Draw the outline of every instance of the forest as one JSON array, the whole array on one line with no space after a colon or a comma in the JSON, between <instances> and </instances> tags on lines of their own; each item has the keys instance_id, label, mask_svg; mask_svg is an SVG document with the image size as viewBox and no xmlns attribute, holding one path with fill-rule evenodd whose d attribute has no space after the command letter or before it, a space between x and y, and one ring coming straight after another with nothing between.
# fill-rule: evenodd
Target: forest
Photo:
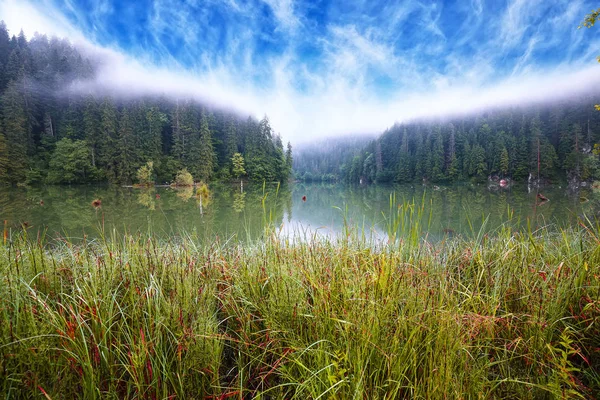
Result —
<instances>
[{"instance_id":1,"label":"forest","mask_svg":"<svg viewBox=\"0 0 600 400\"><path fill-rule=\"evenodd\" d=\"M593 108L599 99L586 95L580 95L552 103L495 109L473 115L435 120L426 120L394 125L377 138L362 146L354 138L350 142L340 139L333 145L346 151L333 151L326 155L328 161L315 162L310 152L297 152L294 163L299 179L307 181L343 181L351 183L365 182L393 182L404 183L422 181L440 183L472 180L482 181L492 177L522 181L530 179L544 181L567 180L571 182L589 181L600 178L600 113Z\"/></svg>"},{"instance_id":2,"label":"forest","mask_svg":"<svg viewBox=\"0 0 600 400\"><path fill-rule=\"evenodd\" d=\"M376 135L360 135L356 136L348 136L328 138L310 143L295 144L295 154L293 162L293 168L296 179L306 182L335 182L340 180L340 170L345 163L354 156L358 154L371 142L376 138Z\"/></svg>"},{"instance_id":3,"label":"forest","mask_svg":"<svg viewBox=\"0 0 600 400\"><path fill-rule=\"evenodd\" d=\"M152 181L169 184L183 167L191 173L195 181L228 180L246 175L248 179L261 182L286 181L291 174L292 150L289 143L285 149L279 134L275 133L266 116L259 121L252 117L245 118L235 113L211 108L189 98L151 97L124 98L91 91L74 90L74 83L94 79L98 60L83 53L67 41L36 34L29 41L23 33L11 37L3 21L0 25L0 182L12 184L66 184L100 182L120 184L135 184L138 169L147 165L152 166ZM233 157L237 152L244 158L237 158L239 168L234 168Z\"/></svg>"}]
</instances>

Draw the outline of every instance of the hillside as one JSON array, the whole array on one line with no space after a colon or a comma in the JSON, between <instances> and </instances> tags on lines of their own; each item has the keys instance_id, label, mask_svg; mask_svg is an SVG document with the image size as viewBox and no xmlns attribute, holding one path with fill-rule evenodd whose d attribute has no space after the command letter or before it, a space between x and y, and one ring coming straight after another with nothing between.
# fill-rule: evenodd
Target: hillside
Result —
<instances>
[{"instance_id":1,"label":"hillside","mask_svg":"<svg viewBox=\"0 0 600 400\"><path fill-rule=\"evenodd\" d=\"M250 179L260 181L285 181L290 173L291 147L285 150L280 136L275 133L266 116L260 121L224 110L214 109L189 98L174 99L167 93L162 97L129 96L125 99L91 91L78 90L80 82L94 79L97 65L102 59L87 56L65 40L38 35L28 41L23 32L11 38L3 22L0 26L0 182L16 184L109 182L122 184L135 182L137 168L153 161L156 182L170 182L180 168L187 168L196 180L231 179L233 153L241 153L245 161L245 168Z\"/></svg>"}]
</instances>

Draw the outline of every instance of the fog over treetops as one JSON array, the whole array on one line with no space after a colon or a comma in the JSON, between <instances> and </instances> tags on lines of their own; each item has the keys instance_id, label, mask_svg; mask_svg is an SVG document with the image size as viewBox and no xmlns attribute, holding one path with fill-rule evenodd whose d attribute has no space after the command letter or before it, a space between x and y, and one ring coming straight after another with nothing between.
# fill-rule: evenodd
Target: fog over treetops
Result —
<instances>
[{"instance_id":1,"label":"fog over treetops","mask_svg":"<svg viewBox=\"0 0 600 400\"><path fill-rule=\"evenodd\" d=\"M394 124L424 117L461 114L497 106L557 100L568 94L578 93L598 83L600 67L595 62L600 43L597 29L576 29L585 15L596 5L592 2L563 0L548 2L522 0L453 2L374 1L362 3L335 1L323 3L293 0L182 2L176 4L160 0L134 2L30 1L2 0L0 4L0 16L14 35L23 30L28 39L37 33L68 38L100 62L93 78L79 82L76 88L127 95L145 95L192 96L204 103L231 109L260 118L267 113L275 131L294 143L330 136L382 131Z\"/></svg>"}]
</instances>

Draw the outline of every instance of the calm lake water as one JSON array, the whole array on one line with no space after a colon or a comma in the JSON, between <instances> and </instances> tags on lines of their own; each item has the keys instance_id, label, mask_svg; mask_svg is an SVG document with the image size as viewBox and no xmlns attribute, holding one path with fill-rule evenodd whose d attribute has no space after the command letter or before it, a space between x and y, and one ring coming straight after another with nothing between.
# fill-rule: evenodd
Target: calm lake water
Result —
<instances>
[{"instance_id":1,"label":"calm lake water","mask_svg":"<svg viewBox=\"0 0 600 400\"><path fill-rule=\"evenodd\" d=\"M72 238L97 237L103 226L105 231L151 232L161 235L176 235L185 232L204 237L218 235L222 240L235 236L241 239L254 239L262 235L267 225L275 226L287 235L304 237L311 234L334 235L344 232L344 226L350 227L385 241L391 229L402 230L402 224L396 224L398 211L406 209L406 201L414 201L417 206L424 204L422 215L411 220L421 222L419 230L433 239L456 234L469 235L479 230L486 217L485 230L493 230L510 218L513 226L524 228L529 224L532 228L550 224L561 226L575 225L582 215L597 216L600 209L600 194L589 189L570 194L565 187L553 186L539 190L550 200L540 204L535 190L529 191L525 185L516 185L508 189L490 188L486 185L424 186L420 185L386 186L377 185L357 186L306 184L291 184L286 186L246 185L242 194L238 185L212 185L210 197L198 196L195 189L154 188L150 189L125 188L110 186L83 186L23 188L0 187L0 222L13 232L25 226L30 236L44 230L49 237L63 236ZM102 204L96 208L91 204L98 198Z\"/></svg>"}]
</instances>

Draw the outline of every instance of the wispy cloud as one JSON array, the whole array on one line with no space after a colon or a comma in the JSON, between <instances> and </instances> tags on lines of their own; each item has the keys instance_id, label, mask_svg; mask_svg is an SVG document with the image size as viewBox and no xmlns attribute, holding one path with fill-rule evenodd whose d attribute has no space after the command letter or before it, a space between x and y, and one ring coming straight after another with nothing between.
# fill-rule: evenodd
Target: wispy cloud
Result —
<instances>
[{"instance_id":1,"label":"wispy cloud","mask_svg":"<svg viewBox=\"0 0 600 400\"><path fill-rule=\"evenodd\" d=\"M298 17L294 11L294 4L293 0L264 0L265 3L269 5L279 24L283 29L290 30L294 30L300 25L300 21Z\"/></svg>"},{"instance_id":2,"label":"wispy cloud","mask_svg":"<svg viewBox=\"0 0 600 400\"><path fill-rule=\"evenodd\" d=\"M30 37L36 31L70 38L110 59L93 82L81 83L80 87L109 90L127 94L150 93L192 96L214 104L259 116L268 114L276 130L294 142L330 135L380 131L397 121L426 116L465 112L491 106L549 99L586 88L600 80L600 68L593 60L600 51L600 30L577 30L578 21L595 5L589 0L510 0L506 2L475 0L458 4L432 0L346 1L272 0L142 0L134 2L101 1L83 4L80 0L0 0L0 15L14 34L23 28Z\"/></svg>"}]
</instances>

